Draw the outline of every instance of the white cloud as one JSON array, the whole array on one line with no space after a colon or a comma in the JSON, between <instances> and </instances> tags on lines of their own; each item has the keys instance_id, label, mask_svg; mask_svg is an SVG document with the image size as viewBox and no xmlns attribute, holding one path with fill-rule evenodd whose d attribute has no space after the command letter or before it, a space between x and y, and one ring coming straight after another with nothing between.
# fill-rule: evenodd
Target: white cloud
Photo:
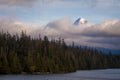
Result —
<instances>
[{"instance_id":1,"label":"white cloud","mask_svg":"<svg viewBox=\"0 0 120 80\"><path fill-rule=\"evenodd\" d=\"M118 44L120 44L119 39L120 41L120 20L110 20L103 22L99 24L93 24L93 25L89 23L89 25L87 24L83 25L85 24L81 24L77 26L74 26L68 18L67 19L66 18L62 19L49 23L47 26L48 27L51 29L52 29L58 33L53 33L53 35L51 31L50 33L52 34L50 35L59 36L63 38L67 41L70 42L74 41L77 44L85 45L90 46L98 47L111 48L120 49L120 45Z\"/></svg>"},{"instance_id":2,"label":"white cloud","mask_svg":"<svg viewBox=\"0 0 120 80\"><path fill-rule=\"evenodd\" d=\"M21 33L21 31L26 31L26 33L32 35L34 31L40 29L38 30L42 30L44 28L39 24L30 23L32 24L28 23L26 23L18 21L14 19L12 19L8 17L2 17L4 18L0 18L0 31L2 31L7 32L7 31L11 33L12 34Z\"/></svg>"},{"instance_id":3,"label":"white cloud","mask_svg":"<svg viewBox=\"0 0 120 80\"><path fill-rule=\"evenodd\" d=\"M99 24L94 24L91 26L86 25L81 25L81 24L77 26L73 25L73 22L68 18L64 18L51 22L44 26L44 25L37 24L33 23L32 24L28 23L21 22L16 20L2 19L0 19L0 30L7 31L11 33L20 33L22 29L23 30L26 30L27 34L37 37L40 33L42 35L46 35L50 38L56 38L60 37L65 39L66 42L71 43L73 41L77 44L88 46L97 47L101 47L115 49L120 49L120 20L110 20L103 22Z\"/></svg>"},{"instance_id":4,"label":"white cloud","mask_svg":"<svg viewBox=\"0 0 120 80\"><path fill-rule=\"evenodd\" d=\"M106 21L102 23L91 26L93 27L87 28L86 27L86 32L83 32L82 34L87 36L96 37L120 37L120 20L110 20Z\"/></svg>"}]
</instances>

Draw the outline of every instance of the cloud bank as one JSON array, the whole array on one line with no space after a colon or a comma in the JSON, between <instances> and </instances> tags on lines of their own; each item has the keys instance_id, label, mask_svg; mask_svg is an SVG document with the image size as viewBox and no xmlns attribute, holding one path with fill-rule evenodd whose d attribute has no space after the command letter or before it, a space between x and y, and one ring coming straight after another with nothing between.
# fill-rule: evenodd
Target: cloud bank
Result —
<instances>
[{"instance_id":1,"label":"cloud bank","mask_svg":"<svg viewBox=\"0 0 120 80\"><path fill-rule=\"evenodd\" d=\"M81 33L86 36L99 37L120 37L120 21L118 20L108 20L110 21L106 21L102 23L91 26L93 27L87 28L86 27L86 32Z\"/></svg>"},{"instance_id":2,"label":"cloud bank","mask_svg":"<svg viewBox=\"0 0 120 80\"><path fill-rule=\"evenodd\" d=\"M90 24L90 22L88 26L88 24L81 24L77 26L73 25L71 21L68 19L62 19L58 20L48 24L47 27L48 27L58 32L60 34L55 33L58 35L66 39L66 41L70 42L74 41L77 44L85 45L89 46L100 47L109 48L120 49L120 41L119 43L120 37L120 20L111 20L105 21L101 23L97 24Z\"/></svg>"},{"instance_id":3,"label":"cloud bank","mask_svg":"<svg viewBox=\"0 0 120 80\"><path fill-rule=\"evenodd\" d=\"M22 30L26 31L27 34L36 37L38 37L39 33L41 35L46 35L50 38L60 38L58 37L64 38L67 43L71 43L73 41L78 45L88 46L97 47L101 47L113 49L120 49L120 20L108 20L98 24L87 24L73 25L73 22L68 18L64 18L47 23L49 24L43 25L32 23L33 24L21 22L13 19L12 20L7 18L1 18L0 21L0 31L10 32L11 34L20 33Z\"/></svg>"}]
</instances>

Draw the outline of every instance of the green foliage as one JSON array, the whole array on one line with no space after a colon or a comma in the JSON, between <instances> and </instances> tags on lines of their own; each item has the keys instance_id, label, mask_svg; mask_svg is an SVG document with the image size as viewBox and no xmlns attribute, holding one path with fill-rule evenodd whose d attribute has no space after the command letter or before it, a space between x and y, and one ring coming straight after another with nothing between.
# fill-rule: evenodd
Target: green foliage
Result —
<instances>
[{"instance_id":1,"label":"green foliage","mask_svg":"<svg viewBox=\"0 0 120 80\"><path fill-rule=\"evenodd\" d=\"M8 63L9 61L9 66L11 70L11 73L20 73L22 71L21 66L19 59L17 55L18 54L14 52L10 52L8 55L8 61L9 59Z\"/></svg>"},{"instance_id":2,"label":"green foliage","mask_svg":"<svg viewBox=\"0 0 120 80\"><path fill-rule=\"evenodd\" d=\"M31 37L26 35L26 33L22 31L21 35L11 35L8 33L0 33L0 74L6 74L11 73L15 74L23 72L31 73L36 72L44 72L57 73L61 73L70 72L83 69L94 69L113 68L120 68L120 55L114 55L110 53L108 54L106 54L100 51L98 51L95 49L91 49L86 47L82 48L74 45L74 43L71 43L73 44L69 46L65 43L64 39L59 38L58 40L49 40L47 36L43 37L43 40L41 37L37 38L31 38Z\"/></svg>"},{"instance_id":3,"label":"green foliage","mask_svg":"<svg viewBox=\"0 0 120 80\"><path fill-rule=\"evenodd\" d=\"M5 74L6 74L10 72L10 70L7 58L6 54L4 53L2 54L1 52L0 57L0 73Z\"/></svg>"}]
</instances>

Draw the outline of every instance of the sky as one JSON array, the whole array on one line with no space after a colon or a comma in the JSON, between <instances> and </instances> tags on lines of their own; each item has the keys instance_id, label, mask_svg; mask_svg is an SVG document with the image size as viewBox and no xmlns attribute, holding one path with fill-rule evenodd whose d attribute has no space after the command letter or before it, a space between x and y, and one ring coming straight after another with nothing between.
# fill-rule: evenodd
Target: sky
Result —
<instances>
[{"instance_id":1,"label":"sky","mask_svg":"<svg viewBox=\"0 0 120 80\"><path fill-rule=\"evenodd\" d=\"M22 30L26 30L28 34L32 35L33 36L37 36L38 34L45 35L49 36L51 38L61 37L65 39L67 43L69 43L73 41L77 44L80 45L96 47L108 48L113 49L118 49L120 50L120 6L120 0L0 0L0 30L3 31L8 31L13 34L14 33L18 33ZM85 18L89 23L89 25L79 25L77 26L73 25L74 21L78 19L80 17Z\"/></svg>"},{"instance_id":2,"label":"sky","mask_svg":"<svg viewBox=\"0 0 120 80\"><path fill-rule=\"evenodd\" d=\"M79 17L83 17L91 22L98 23L105 20L112 19L119 19L120 17L120 1L118 0L0 0L0 16L12 16L18 19L19 20L27 22L36 22L45 23L64 17L70 17L73 21L77 19Z\"/></svg>"}]
</instances>

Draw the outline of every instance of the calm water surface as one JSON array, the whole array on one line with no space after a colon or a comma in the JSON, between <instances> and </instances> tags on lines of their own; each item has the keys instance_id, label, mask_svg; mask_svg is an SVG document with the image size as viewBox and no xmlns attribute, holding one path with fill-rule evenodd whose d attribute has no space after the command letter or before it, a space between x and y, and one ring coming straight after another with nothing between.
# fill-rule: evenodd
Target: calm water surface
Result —
<instances>
[{"instance_id":1,"label":"calm water surface","mask_svg":"<svg viewBox=\"0 0 120 80\"><path fill-rule=\"evenodd\" d=\"M72 73L62 74L47 74L33 75L0 75L0 80L120 80L120 69L107 69L103 70L83 70Z\"/></svg>"}]
</instances>

